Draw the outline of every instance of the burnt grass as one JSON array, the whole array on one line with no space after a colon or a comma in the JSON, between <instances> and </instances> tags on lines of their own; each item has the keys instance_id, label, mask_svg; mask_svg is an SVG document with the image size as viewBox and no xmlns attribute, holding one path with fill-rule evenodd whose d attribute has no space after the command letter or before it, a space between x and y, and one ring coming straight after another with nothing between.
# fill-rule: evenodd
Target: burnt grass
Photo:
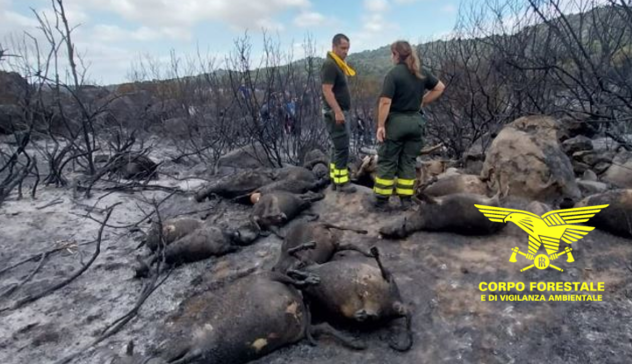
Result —
<instances>
[{"instance_id":1,"label":"burnt grass","mask_svg":"<svg viewBox=\"0 0 632 364\"><path fill-rule=\"evenodd\" d=\"M575 247L575 263L567 263L565 257L556 262L564 271L531 269L521 274L520 269L529 264L520 256L517 263L509 263L509 256L514 245L526 250L526 237L506 229L492 236L464 236L453 233L419 232L402 241L379 239L377 231L381 225L397 217L397 213L377 214L370 212L365 201L371 191L363 189L353 196L340 196L327 189L325 200L317 202L309 211L319 214L320 220L370 230L367 236L344 231L344 241L368 248L376 245L382 253L384 265L394 273L403 298L414 310L413 322L414 344L410 351L402 353L390 349L384 339L385 330L352 333L367 341L369 347L363 351L351 351L324 337L315 348L305 341L283 348L254 362L259 364L313 363L628 363L632 353L632 264L632 242L595 229ZM165 199L169 192L157 191L106 193L97 189L91 199L74 199L71 190L43 187L36 200L28 198L6 201L0 213L0 270L33 256L38 258L0 274L0 310L67 278L87 263L97 247L94 242L101 224L86 217L86 204L103 208L118 203L108 223L119 228L105 228L99 256L86 272L66 286L30 304L0 312L0 362L8 364L29 363L53 363L79 352L73 363L109 363L116 355L122 355L128 342L134 340L136 351L145 352L155 344L154 338L162 320L186 298L230 281L244 272L270 269L276 262L282 240L273 235L260 239L254 244L232 254L178 267L172 271L141 307L137 315L118 332L92 348L86 349L112 323L133 308L147 280L134 279L135 256L147 253L137 247L149 225L146 221L137 226L141 229L121 228L143 218L153 208L148 201ZM480 282L518 282L605 282L605 292L600 292L604 302L481 302ZM159 210L162 218L185 213L229 225L244 221L251 207L218 200L196 203L191 194L177 194L165 201ZM203 182L191 180L184 182L163 177L159 184L194 190ZM64 248L41 260L39 254L56 247ZM101 221L106 214L92 211L91 216ZM513 291L498 294L528 294ZM54 200L62 202L44 207Z\"/></svg>"}]
</instances>

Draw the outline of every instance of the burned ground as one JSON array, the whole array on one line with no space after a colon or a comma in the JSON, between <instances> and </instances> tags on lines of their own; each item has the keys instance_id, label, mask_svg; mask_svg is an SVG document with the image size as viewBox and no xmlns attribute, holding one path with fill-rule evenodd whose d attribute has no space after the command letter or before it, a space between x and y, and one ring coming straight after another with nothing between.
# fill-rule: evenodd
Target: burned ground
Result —
<instances>
[{"instance_id":1,"label":"burned ground","mask_svg":"<svg viewBox=\"0 0 632 364\"><path fill-rule=\"evenodd\" d=\"M407 353L394 352L381 338L386 332L354 333L367 340L370 347L364 351L351 351L328 339L321 339L318 347L311 347L304 341L266 356L255 363L379 363L442 362L485 363L625 363L632 354L632 333L628 324L632 314L631 244L629 240L596 230L580 241L573 264L558 260L564 272L532 269L520 274L527 261L519 257L517 263L508 262L512 246L526 246L526 238L506 231L484 237L418 232L401 241L381 240L376 233L382 223L396 218L397 214L379 215L369 212L364 203L368 191L361 188L357 195L340 196L327 189L325 199L316 202L308 212L319 213L320 220L368 229L368 236L343 231L343 241L368 249L372 246L379 247L385 264L394 274L405 302L413 306L413 348ZM134 279L133 264L143 248L136 250L142 235L136 228L105 228L100 253L92 266L74 281L57 291L23 307L0 312L0 363L52 363L81 351L72 363L109 363L114 356L122 354L129 340L134 340L137 352L144 352L154 345L157 325L186 298L253 271L268 270L275 264L282 241L274 235L263 238L236 253L183 266L161 276L166 279L142 305L136 317L119 331L90 350L84 349L102 334L102 330L133 308L146 281ZM58 247L58 251L47 256L36 274L7 297L0 298L2 310L29 294L34 294L72 275L93 256L100 224L86 217L86 207L73 203L71 191L52 188L43 188L36 200L7 201L0 216L2 231L0 255L2 270L32 256L34 260L0 274L0 293L27 279L40 264L41 252ZM569 281L604 282L603 302L481 302L480 282L505 282ZM175 195L161 205L161 218L184 214L228 224L247 219L248 206L216 201L197 204L191 195ZM169 193L157 191L138 193L114 192L99 200L104 193L95 193L91 200L79 200L82 205L95 205L101 209L119 202L107 224L114 226L125 226L142 219L152 208L143 199L164 199ZM196 181L163 180L163 184L193 190ZM138 226L145 232L151 225L145 221ZM91 216L101 221L105 214L93 212ZM304 217L300 217L284 227L284 231ZM57 205L45 206L56 200L63 201Z\"/></svg>"}]
</instances>

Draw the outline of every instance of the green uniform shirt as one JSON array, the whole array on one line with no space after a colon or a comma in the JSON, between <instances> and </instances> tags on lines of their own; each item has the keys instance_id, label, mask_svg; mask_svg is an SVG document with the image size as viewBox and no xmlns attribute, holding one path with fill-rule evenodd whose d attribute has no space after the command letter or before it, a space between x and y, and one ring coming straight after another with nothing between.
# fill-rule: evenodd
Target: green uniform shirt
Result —
<instances>
[{"instance_id":1,"label":"green uniform shirt","mask_svg":"<svg viewBox=\"0 0 632 364\"><path fill-rule=\"evenodd\" d=\"M333 92L336 100L343 111L351 110L351 97L347 81L347 78L345 74L331 57L328 55L324 62L321 69L321 80L322 84L329 84L333 85ZM322 99L327 109L329 107L323 93L322 95Z\"/></svg>"},{"instance_id":2,"label":"green uniform shirt","mask_svg":"<svg viewBox=\"0 0 632 364\"><path fill-rule=\"evenodd\" d=\"M427 90L431 90L438 84L439 80L428 70L422 67L421 72L423 78L419 79L409 71L405 63L399 63L388 72L384 80L381 96L392 99L390 110L392 112L419 112L423 96Z\"/></svg>"}]
</instances>

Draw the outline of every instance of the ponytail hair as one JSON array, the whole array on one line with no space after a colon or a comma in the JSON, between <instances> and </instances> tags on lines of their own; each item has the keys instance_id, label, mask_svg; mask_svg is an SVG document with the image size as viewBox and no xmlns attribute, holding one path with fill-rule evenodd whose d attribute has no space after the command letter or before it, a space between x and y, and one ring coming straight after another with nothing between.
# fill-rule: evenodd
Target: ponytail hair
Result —
<instances>
[{"instance_id":1,"label":"ponytail hair","mask_svg":"<svg viewBox=\"0 0 632 364\"><path fill-rule=\"evenodd\" d=\"M409 42L402 40L394 42L391 46L391 50L394 54L398 56L399 62L405 63L409 71L419 79L423 79L421 72L421 62L415 52L413 52L412 48Z\"/></svg>"}]
</instances>

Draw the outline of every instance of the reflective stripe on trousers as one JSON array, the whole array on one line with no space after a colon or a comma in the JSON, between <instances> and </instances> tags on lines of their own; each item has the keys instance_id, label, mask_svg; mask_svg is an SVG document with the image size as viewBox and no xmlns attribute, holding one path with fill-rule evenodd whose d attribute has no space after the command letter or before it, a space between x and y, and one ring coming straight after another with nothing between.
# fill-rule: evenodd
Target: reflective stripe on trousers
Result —
<instances>
[{"instance_id":1,"label":"reflective stripe on trousers","mask_svg":"<svg viewBox=\"0 0 632 364\"><path fill-rule=\"evenodd\" d=\"M393 192L393 187L395 182L394 180L384 179L377 177L375 181L374 188L374 192L379 195L384 196L390 196Z\"/></svg>"},{"instance_id":2,"label":"reflective stripe on trousers","mask_svg":"<svg viewBox=\"0 0 632 364\"><path fill-rule=\"evenodd\" d=\"M347 168L343 169L337 169L335 165L336 164L331 163L330 166L330 177L335 184L344 184L348 182L349 182L349 172Z\"/></svg>"},{"instance_id":3,"label":"reflective stripe on trousers","mask_svg":"<svg viewBox=\"0 0 632 364\"><path fill-rule=\"evenodd\" d=\"M402 179L398 178L397 181L396 194L400 195L401 196L412 196L414 193L414 186L415 180L413 179Z\"/></svg>"}]
</instances>

